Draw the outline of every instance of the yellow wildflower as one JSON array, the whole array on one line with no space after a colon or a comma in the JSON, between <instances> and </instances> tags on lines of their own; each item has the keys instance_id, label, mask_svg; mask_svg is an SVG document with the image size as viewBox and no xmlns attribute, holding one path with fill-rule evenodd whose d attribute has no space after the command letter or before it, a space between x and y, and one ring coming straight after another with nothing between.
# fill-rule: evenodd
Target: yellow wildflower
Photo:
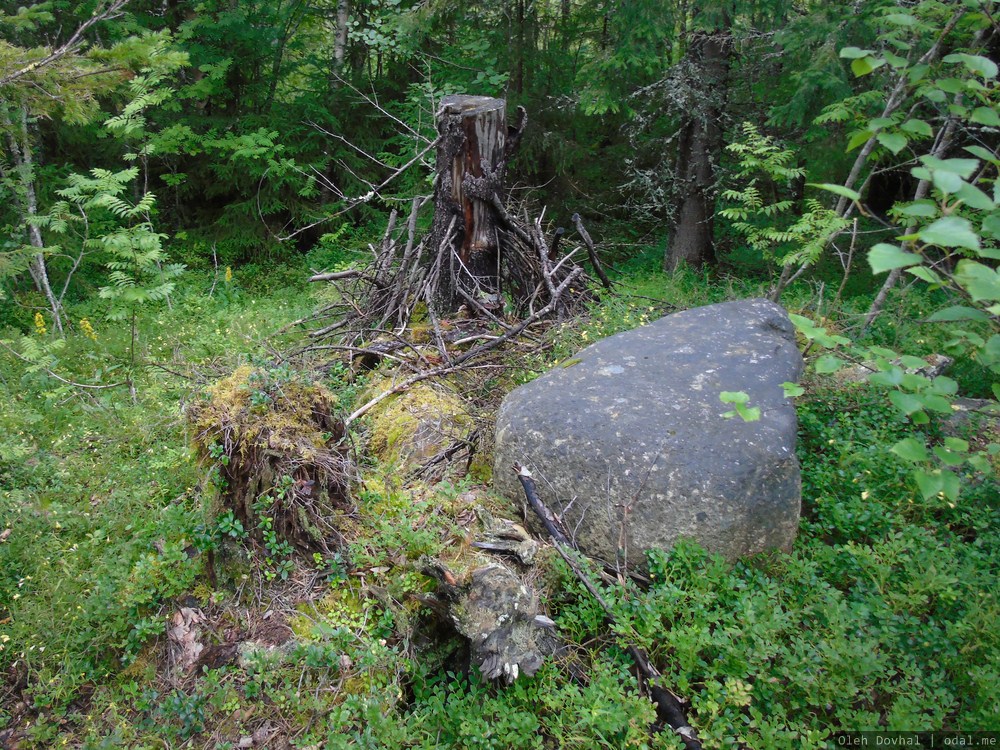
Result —
<instances>
[{"instance_id":1,"label":"yellow wildflower","mask_svg":"<svg viewBox=\"0 0 1000 750\"><path fill-rule=\"evenodd\" d=\"M83 335L95 342L97 341L97 335L89 319L85 317L80 320L79 325Z\"/></svg>"},{"instance_id":2,"label":"yellow wildflower","mask_svg":"<svg viewBox=\"0 0 1000 750\"><path fill-rule=\"evenodd\" d=\"M227 266L225 270L225 282L230 283L233 277L233 273L231 267Z\"/></svg>"},{"instance_id":3,"label":"yellow wildflower","mask_svg":"<svg viewBox=\"0 0 1000 750\"><path fill-rule=\"evenodd\" d=\"M47 334L47 329L44 316L41 312L36 312L34 319L35 332L40 336Z\"/></svg>"}]
</instances>

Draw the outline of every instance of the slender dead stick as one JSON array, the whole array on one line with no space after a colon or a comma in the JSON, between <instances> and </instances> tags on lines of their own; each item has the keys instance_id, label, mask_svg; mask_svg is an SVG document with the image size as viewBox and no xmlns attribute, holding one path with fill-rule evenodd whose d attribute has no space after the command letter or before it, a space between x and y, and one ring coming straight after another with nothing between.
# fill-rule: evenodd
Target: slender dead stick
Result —
<instances>
[{"instance_id":1,"label":"slender dead stick","mask_svg":"<svg viewBox=\"0 0 1000 750\"><path fill-rule=\"evenodd\" d=\"M533 476L525 466L515 464L514 468L529 504L543 523L557 551L570 567L578 579L604 610L607 621L616 627L620 624L613 610L577 559L570 552L582 554L570 540L562 523L544 504L538 496ZM634 643L626 642L626 648L649 686L651 699L656 707L658 718L678 734L687 750L702 750L702 745L694 729L689 725L679 698L670 690L658 684L661 675L642 648Z\"/></svg>"},{"instance_id":2,"label":"slender dead stick","mask_svg":"<svg viewBox=\"0 0 1000 750\"><path fill-rule=\"evenodd\" d=\"M571 218L580 236L583 240L588 252L591 263L605 288L610 291L612 288L612 283L604 271L603 266L598 256L592 239L582 222L580 215L575 212Z\"/></svg>"},{"instance_id":3,"label":"slender dead stick","mask_svg":"<svg viewBox=\"0 0 1000 750\"><path fill-rule=\"evenodd\" d=\"M567 546L574 547L565 531L561 522L543 503L538 496L533 477L529 470L522 465L515 465L514 469L520 481L527 500L532 509L539 517L553 541Z\"/></svg>"},{"instance_id":4,"label":"slender dead stick","mask_svg":"<svg viewBox=\"0 0 1000 750\"><path fill-rule=\"evenodd\" d=\"M363 275L361 271L357 269L350 269L341 271L321 273L309 277L309 282L316 282L338 280L357 277Z\"/></svg>"},{"instance_id":5,"label":"slender dead stick","mask_svg":"<svg viewBox=\"0 0 1000 750\"><path fill-rule=\"evenodd\" d=\"M88 19L81 23L68 40L58 48L54 48L49 54L42 58L31 62L16 70L4 73L0 78L0 86L6 86L20 78L55 62L66 55L74 53L80 49L85 43L84 35L89 28L98 23L116 18L121 15L129 0L114 0L108 4L99 3Z\"/></svg>"}]
</instances>

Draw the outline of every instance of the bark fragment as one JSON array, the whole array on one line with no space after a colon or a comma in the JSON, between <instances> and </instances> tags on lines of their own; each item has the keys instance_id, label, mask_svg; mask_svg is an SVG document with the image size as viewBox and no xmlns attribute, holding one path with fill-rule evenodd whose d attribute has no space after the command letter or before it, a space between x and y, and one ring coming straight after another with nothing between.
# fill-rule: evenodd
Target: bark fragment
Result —
<instances>
[{"instance_id":1,"label":"bark fragment","mask_svg":"<svg viewBox=\"0 0 1000 750\"><path fill-rule=\"evenodd\" d=\"M471 661L478 667L485 678L510 684L521 675L531 676L540 668L545 658L555 652L559 642L554 630L555 623L542 612L538 597L513 571L499 564L489 564L475 569L460 578L441 563L433 563L424 570L439 581L439 591L447 602L447 613L456 630L469 641Z\"/></svg>"}]
</instances>

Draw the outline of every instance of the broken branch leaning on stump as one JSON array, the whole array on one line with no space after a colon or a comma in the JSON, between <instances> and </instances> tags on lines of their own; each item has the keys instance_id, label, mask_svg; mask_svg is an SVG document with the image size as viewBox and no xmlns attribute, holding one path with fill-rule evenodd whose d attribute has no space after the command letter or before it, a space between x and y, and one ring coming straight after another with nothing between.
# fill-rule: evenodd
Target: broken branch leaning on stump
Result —
<instances>
[{"instance_id":1,"label":"broken branch leaning on stump","mask_svg":"<svg viewBox=\"0 0 1000 750\"><path fill-rule=\"evenodd\" d=\"M480 365L481 359L548 317L560 321L591 299L587 275L575 259L580 248L558 257L560 227L549 240L543 228L544 209L538 219L516 219L500 199L506 163L526 124L526 113L519 108L517 125L506 128L505 101L486 97L446 96L436 117L439 135L427 148L438 147L432 231L417 242L418 213L432 196L414 196L407 221L394 209L379 243L369 245L374 258L363 267L314 272L309 281L332 283L331 301L310 317L296 321L282 331L312 322L320 326L308 332L308 341L285 358L330 351L345 353L341 360L368 370L384 359L400 359L396 343L385 338L401 339L409 327L415 345L410 347L425 370L410 373L348 416L348 424L382 401L424 380ZM458 351L456 341L479 342L465 352ZM417 361L403 365L418 370Z\"/></svg>"},{"instance_id":2,"label":"broken branch leaning on stump","mask_svg":"<svg viewBox=\"0 0 1000 750\"><path fill-rule=\"evenodd\" d=\"M580 552L571 541L562 523L544 504L538 496L533 477L530 471L522 465L515 465L514 470L517 474L528 502L545 527L557 551L570 567L578 579L603 609L607 620L613 625L620 625L612 609L590 577L570 552ZM701 750L702 745L693 728L689 726L680 700L673 692L657 683L661 676L643 649L634 643L626 643L626 648L649 687L650 694L660 721L669 726L678 734L687 750Z\"/></svg>"},{"instance_id":3,"label":"broken branch leaning on stump","mask_svg":"<svg viewBox=\"0 0 1000 750\"><path fill-rule=\"evenodd\" d=\"M610 291L612 288L612 283L604 271L603 266L598 256L592 239L582 222L581 216L577 213L574 213L571 218L588 251L589 258L594 269L601 281L603 286Z\"/></svg>"}]
</instances>

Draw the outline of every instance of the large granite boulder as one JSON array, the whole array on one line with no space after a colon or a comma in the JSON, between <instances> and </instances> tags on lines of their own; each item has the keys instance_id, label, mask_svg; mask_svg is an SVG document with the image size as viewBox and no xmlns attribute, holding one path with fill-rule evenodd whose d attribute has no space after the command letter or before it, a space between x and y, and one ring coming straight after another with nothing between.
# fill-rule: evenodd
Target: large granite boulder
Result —
<instances>
[{"instance_id":1,"label":"large granite boulder","mask_svg":"<svg viewBox=\"0 0 1000 750\"><path fill-rule=\"evenodd\" d=\"M520 504L521 486L511 468L514 463L525 464L536 477L541 498L561 517L583 551L608 562L643 567L645 549L670 548L679 537L688 537L731 560L773 548L788 549L796 536L800 511L800 468L795 454L796 420L794 405L784 395L782 383L799 379L803 364L791 322L783 308L759 298L702 307L672 314L648 325L601 340L538 379L512 391L503 402L497 419L494 480L497 490ZM761 419L751 422L722 416L732 408L718 398L723 391L743 391L749 395L748 407L760 407Z\"/></svg>"}]
</instances>

